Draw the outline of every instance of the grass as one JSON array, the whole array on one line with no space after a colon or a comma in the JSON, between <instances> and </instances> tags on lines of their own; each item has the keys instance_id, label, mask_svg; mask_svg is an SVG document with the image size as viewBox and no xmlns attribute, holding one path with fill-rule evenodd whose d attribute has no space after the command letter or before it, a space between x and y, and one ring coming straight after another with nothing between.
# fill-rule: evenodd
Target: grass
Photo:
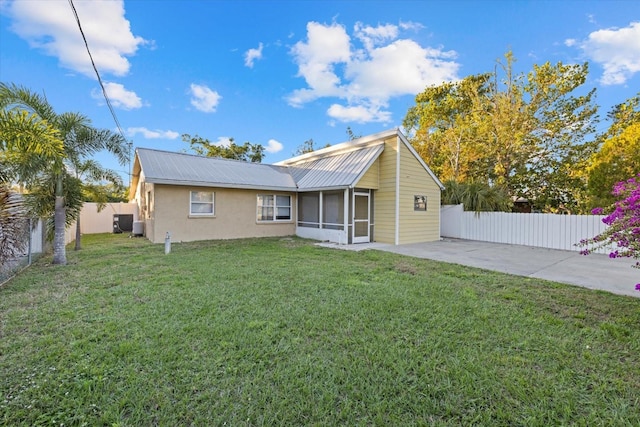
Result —
<instances>
[{"instance_id":1,"label":"grass","mask_svg":"<svg viewBox=\"0 0 640 427\"><path fill-rule=\"evenodd\" d=\"M321 248L298 238L274 238L173 244L171 255L164 256L164 246L120 235L84 236L83 251L68 253L68 267L51 266L46 256L0 289L0 425L96 425L119 426L156 425L236 426L273 425L475 425L508 426L590 425L640 426L640 299L375 251L350 252Z\"/></svg>"}]
</instances>

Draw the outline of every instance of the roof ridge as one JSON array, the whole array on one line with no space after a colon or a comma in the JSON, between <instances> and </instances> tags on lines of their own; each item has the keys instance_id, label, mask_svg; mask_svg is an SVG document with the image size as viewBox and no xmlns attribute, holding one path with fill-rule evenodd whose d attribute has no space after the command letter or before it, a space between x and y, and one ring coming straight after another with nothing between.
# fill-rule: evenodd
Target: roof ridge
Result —
<instances>
[{"instance_id":1,"label":"roof ridge","mask_svg":"<svg viewBox=\"0 0 640 427\"><path fill-rule=\"evenodd\" d=\"M182 151L178 152L152 148L140 147L136 147L136 151L140 150L149 151L166 154L173 155L180 155L203 159L219 161L252 165L261 166L266 166L271 167L275 166L280 168L288 166L285 165L280 165L267 163L255 162L249 162L244 160L224 158L225 157L214 157L191 153L183 152Z\"/></svg>"},{"instance_id":2,"label":"roof ridge","mask_svg":"<svg viewBox=\"0 0 640 427\"><path fill-rule=\"evenodd\" d=\"M384 138L395 135L400 133L399 129L395 128L374 134L365 136L360 138L340 143L335 145L299 155L275 163L275 165L289 166L293 166L297 164L310 162L319 159L342 154L359 149L363 149L373 145L376 145L384 142Z\"/></svg>"}]
</instances>

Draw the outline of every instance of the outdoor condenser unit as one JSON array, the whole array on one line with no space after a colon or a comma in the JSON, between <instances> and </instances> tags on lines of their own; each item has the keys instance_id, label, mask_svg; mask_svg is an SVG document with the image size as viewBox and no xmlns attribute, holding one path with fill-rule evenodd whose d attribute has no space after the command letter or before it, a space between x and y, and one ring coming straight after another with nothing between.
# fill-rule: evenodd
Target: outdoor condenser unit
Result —
<instances>
[{"instance_id":1,"label":"outdoor condenser unit","mask_svg":"<svg viewBox=\"0 0 640 427\"><path fill-rule=\"evenodd\" d=\"M133 226L133 214L113 214L113 233L132 232Z\"/></svg>"}]
</instances>

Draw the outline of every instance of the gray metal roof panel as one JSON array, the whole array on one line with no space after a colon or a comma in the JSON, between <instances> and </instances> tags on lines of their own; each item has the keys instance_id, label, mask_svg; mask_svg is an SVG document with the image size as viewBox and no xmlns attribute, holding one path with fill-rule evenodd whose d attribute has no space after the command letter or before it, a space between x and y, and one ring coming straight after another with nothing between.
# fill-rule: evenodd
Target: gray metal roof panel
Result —
<instances>
[{"instance_id":1,"label":"gray metal roof panel","mask_svg":"<svg viewBox=\"0 0 640 427\"><path fill-rule=\"evenodd\" d=\"M286 167L216 158L205 157L182 153L175 153L150 149L138 148L137 152L142 169L148 182L169 183L188 185L206 185L237 188L267 188L271 189L296 190L296 184Z\"/></svg>"},{"instance_id":2,"label":"gray metal roof panel","mask_svg":"<svg viewBox=\"0 0 640 427\"><path fill-rule=\"evenodd\" d=\"M290 167L291 173L297 183L299 190L303 191L309 189L334 187L332 188L345 188L353 186L356 182L381 153L384 149L384 145L381 141L380 144L366 147L343 153L332 156L317 158L304 163L300 163Z\"/></svg>"}]
</instances>

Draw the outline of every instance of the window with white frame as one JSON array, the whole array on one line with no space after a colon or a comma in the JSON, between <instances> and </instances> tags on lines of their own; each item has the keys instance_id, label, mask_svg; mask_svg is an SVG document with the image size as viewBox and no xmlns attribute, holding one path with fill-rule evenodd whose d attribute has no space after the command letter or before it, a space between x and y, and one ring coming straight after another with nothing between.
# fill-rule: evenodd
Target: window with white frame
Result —
<instances>
[{"instance_id":1,"label":"window with white frame","mask_svg":"<svg viewBox=\"0 0 640 427\"><path fill-rule=\"evenodd\" d=\"M287 221L291 220L291 196L285 195L257 195L257 221Z\"/></svg>"},{"instance_id":2,"label":"window with white frame","mask_svg":"<svg viewBox=\"0 0 640 427\"><path fill-rule=\"evenodd\" d=\"M190 210L189 214L192 216L214 216L215 210L215 192L199 191L190 191Z\"/></svg>"}]
</instances>

